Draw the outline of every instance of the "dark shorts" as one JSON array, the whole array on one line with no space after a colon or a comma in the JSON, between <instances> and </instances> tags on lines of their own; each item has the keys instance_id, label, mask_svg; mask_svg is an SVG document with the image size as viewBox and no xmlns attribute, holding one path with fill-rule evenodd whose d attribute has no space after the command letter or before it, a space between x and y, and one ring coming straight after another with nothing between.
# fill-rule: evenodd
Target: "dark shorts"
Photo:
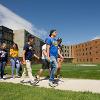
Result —
<instances>
[{"instance_id":1,"label":"dark shorts","mask_svg":"<svg viewBox=\"0 0 100 100\"><path fill-rule=\"evenodd\" d=\"M42 69L49 69L50 67L50 61L49 63L46 59L42 59Z\"/></svg>"}]
</instances>

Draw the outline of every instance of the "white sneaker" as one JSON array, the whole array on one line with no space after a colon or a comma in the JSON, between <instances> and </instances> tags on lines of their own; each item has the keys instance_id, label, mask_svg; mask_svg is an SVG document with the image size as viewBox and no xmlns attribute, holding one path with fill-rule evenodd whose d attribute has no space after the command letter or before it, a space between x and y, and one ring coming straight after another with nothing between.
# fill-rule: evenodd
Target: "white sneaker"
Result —
<instances>
[{"instance_id":1,"label":"white sneaker","mask_svg":"<svg viewBox=\"0 0 100 100\"><path fill-rule=\"evenodd\" d=\"M6 76L3 76L4 79L6 79Z\"/></svg>"},{"instance_id":2,"label":"white sneaker","mask_svg":"<svg viewBox=\"0 0 100 100\"><path fill-rule=\"evenodd\" d=\"M52 81L49 81L49 86L54 87L58 86L58 84Z\"/></svg>"},{"instance_id":3,"label":"white sneaker","mask_svg":"<svg viewBox=\"0 0 100 100\"><path fill-rule=\"evenodd\" d=\"M49 86L53 87L53 82L51 81L49 81Z\"/></svg>"}]
</instances>

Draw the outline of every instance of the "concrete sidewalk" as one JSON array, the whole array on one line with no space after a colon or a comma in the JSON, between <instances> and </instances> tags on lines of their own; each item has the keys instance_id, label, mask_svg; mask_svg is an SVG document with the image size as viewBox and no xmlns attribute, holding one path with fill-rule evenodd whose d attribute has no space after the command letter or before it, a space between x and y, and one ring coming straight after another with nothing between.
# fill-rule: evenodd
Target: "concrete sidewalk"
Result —
<instances>
[{"instance_id":1,"label":"concrete sidewalk","mask_svg":"<svg viewBox=\"0 0 100 100\"><path fill-rule=\"evenodd\" d=\"M58 86L54 87L55 89L64 90L81 91L82 92L88 91L86 92L100 93L100 80L96 80L82 79L73 79L63 78L65 79L61 79L58 83ZM41 78L43 79L36 85L39 87L51 88L53 88L48 85L49 81L45 79ZM21 79L22 78L14 78L16 79L12 79L0 80L0 82L5 82L16 83L20 83ZM29 83L25 83L24 85L31 85ZM26 82L28 79L29 78L26 78Z\"/></svg>"}]
</instances>

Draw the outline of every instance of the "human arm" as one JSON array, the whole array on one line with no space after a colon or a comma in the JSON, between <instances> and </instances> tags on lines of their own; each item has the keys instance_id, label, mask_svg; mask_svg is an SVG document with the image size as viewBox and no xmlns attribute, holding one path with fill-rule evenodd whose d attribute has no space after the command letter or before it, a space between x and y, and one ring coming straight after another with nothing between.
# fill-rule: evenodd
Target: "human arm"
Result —
<instances>
[{"instance_id":1,"label":"human arm","mask_svg":"<svg viewBox=\"0 0 100 100\"><path fill-rule=\"evenodd\" d=\"M45 57L47 57L47 53L45 49L43 49L42 52Z\"/></svg>"},{"instance_id":2,"label":"human arm","mask_svg":"<svg viewBox=\"0 0 100 100\"><path fill-rule=\"evenodd\" d=\"M58 50L58 54L62 60L63 58L64 60L64 58L60 52L59 48Z\"/></svg>"},{"instance_id":3,"label":"human arm","mask_svg":"<svg viewBox=\"0 0 100 100\"><path fill-rule=\"evenodd\" d=\"M47 58L50 62L50 45L47 44L46 48L47 46Z\"/></svg>"},{"instance_id":4,"label":"human arm","mask_svg":"<svg viewBox=\"0 0 100 100\"><path fill-rule=\"evenodd\" d=\"M34 53L34 57L38 59L41 59L35 54Z\"/></svg>"},{"instance_id":5,"label":"human arm","mask_svg":"<svg viewBox=\"0 0 100 100\"><path fill-rule=\"evenodd\" d=\"M26 50L23 50L23 64L26 64L25 57Z\"/></svg>"}]
</instances>

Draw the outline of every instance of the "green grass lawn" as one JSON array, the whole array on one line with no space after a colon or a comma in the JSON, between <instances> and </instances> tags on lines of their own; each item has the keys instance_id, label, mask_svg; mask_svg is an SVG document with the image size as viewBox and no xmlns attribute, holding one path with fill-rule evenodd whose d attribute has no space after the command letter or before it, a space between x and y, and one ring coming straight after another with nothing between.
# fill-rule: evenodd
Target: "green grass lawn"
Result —
<instances>
[{"instance_id":1,"label":"green grass lawn","mask_svg":"<svg viewBox=\"0 0 100 100\"><path fill-rule=\"evenodd\" d=\"M26 86L18 84L6 83L0 83L0 100L100 100L100 94L94 94L87 92L82 92L84 93L80 92L64 91L52 89L48 89L35 87Z\"/></svg>"},{"instance_id":2,"label":"green grass lawn","mask_svg":"<svg viewBox=\"0 0 100 100\"><path fill-rule=\"evenodd\" d=\"M61 73L64 78L73 78L88 79L100 79L100 64L97 64L97 66L80 66L73 64L66 64L65 62L62 66L62 68ZM41 65L33 65L32 70L33 68L33 74L37 74L36 73L39 69L40 67L41 69ZM47 71L42 75L48 75L48 71Z\"/></svg>"},{"instance_id":3,"label":"green grass lawn","mask_svg":"<svg viewBox=\"0 0 100 100\"><path fill-rule=\"evenodd\" d=\"M62 66L62 68L61 73L64 78L73 78L88 79L100 79L100 64L97 64L97 66L80 66L73 64L68 64L64 63ZM37 73L37 71L41 68L41 64L34 64L36 65L32 65L32 69L33 75ZM7 67L5 71L10 74L11 74L11 68ZM44 71L46 72L42 75L44 76L47 76L48 75L48 71Z\"/></svg>"}]
</instances>

